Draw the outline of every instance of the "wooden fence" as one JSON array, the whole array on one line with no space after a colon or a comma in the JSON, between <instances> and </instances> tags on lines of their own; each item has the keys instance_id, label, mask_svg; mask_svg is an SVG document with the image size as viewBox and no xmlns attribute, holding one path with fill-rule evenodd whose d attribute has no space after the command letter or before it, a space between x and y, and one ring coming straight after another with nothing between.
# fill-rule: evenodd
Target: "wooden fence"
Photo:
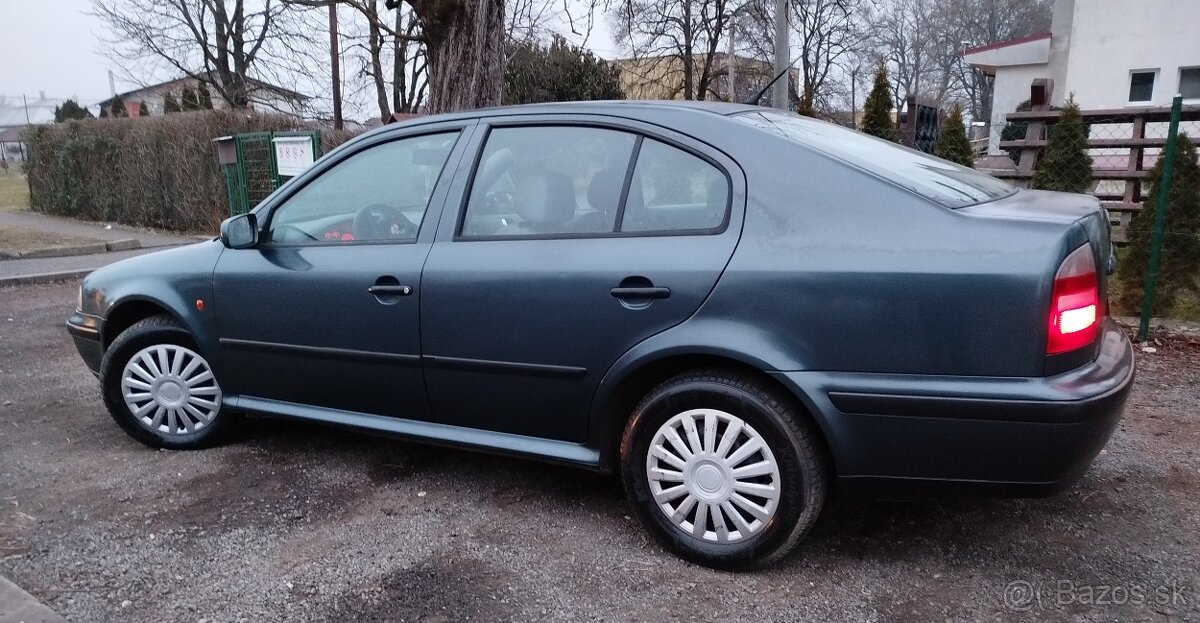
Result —
<instances>
[{"instance_id":1,"label":"wooden fence","mask_svg":"<svg viewBox=\"0 0 1200 623\"><path fill-rule=\"evenodd\" d=\"M1133 214L1141 209L1148 188L1147 177L1166 142L1167 127L1171 111L1169 107L1088 110L1080 112L1088 129L1088 146L1093 162L1091 193L1099 198L1109 213L1113 228L1113 240L1119 244L1126 241L1126 231ZM1046 143L1047 129L1057 122L1061 114L1042 105L1040 110L1010 113L1006 118L1009 124L1027 123L1024 139L1001 140L998 147L1012 154L1017 166L1013 168L992 169L988 173L1022 187L1028 187ZM1200 106L1184 106L1181 121L1181 131L1191 130L1191 135L1195 137L1200 129ZM1049 96L1041 94L1043 103Z\"/></svg>"}]
</instances>

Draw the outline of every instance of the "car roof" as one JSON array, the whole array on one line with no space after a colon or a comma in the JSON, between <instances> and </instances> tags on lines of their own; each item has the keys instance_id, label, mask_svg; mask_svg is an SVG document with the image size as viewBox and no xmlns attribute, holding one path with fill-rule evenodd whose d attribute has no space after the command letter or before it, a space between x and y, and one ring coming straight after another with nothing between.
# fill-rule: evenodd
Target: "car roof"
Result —
<instances>
[{"instance_id":1,"label":"car roof","mask_svg":"<svg viewBox=\"0 0 1200 623\"><path fill-rule=\"evenodd\" d=\"M671 111L707 113L722 116L728 116L759 109L756 105L722 102L671 100L598 100L592 101L554 102L503 106L467 110L440 114L419 116L397 123L387 124L366 134L375 135L436 122L489 118L500 116L546 114L601 114L643 120L649 115Z\"/></svg>"}]
</instances>

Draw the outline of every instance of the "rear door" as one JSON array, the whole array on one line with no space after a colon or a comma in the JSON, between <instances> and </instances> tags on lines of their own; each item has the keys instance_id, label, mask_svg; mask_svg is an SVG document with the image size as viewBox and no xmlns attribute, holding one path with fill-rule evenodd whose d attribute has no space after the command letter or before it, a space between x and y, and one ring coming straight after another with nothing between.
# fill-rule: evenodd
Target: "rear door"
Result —
<instances>
[{"instance_id":1,"label":"rear door","mask_svg":"<svg viewBox=\"0 0 1200 623\"><path fill-rule=\"evenodd\" d=\"M653 126L616 124L596 118L574 116L533 122L526 118L495 119L474 134L475 166L461 170L450 193L463 197L457 221L448 207L422 277L422 349L427 387L435 417L444 423L568 441L584 441L592 397L604 373L628 348L690 317L711 291L737 244L744 205L744 179L734 163L711 147Z\"/></svg>"}]
</instances>

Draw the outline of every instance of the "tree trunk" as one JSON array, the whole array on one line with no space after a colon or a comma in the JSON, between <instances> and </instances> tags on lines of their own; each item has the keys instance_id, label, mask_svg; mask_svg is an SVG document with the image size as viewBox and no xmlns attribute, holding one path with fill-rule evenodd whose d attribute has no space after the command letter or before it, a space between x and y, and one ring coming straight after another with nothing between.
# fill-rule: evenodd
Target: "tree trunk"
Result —
<instances>
[{"instance_id":1,"label":"tree trunk","mask_svg":"<svg viewBox=\"0 0 1200 623\"><path fill-rule=\"evenodd\" d=\"M427 53L428 113L439 113L499 105L501 98L503 62L504 0L425 0L413 5L423 25Z\"/></svg>"},{"instance_id":2,"label":"tree trunk","mask_svg":"<svg viewBox=\"0 0 1200 623\"><path fill-rule=\"evenodd\" d=\"M392 108L396 113L406 112L404 104L404 96L406 85L406 79L405 68L407 64L407 44L398 37L393 37L393 81ZM397 34L403 32L403 14L397 7L395 11L394 30Z\"/></svg>"},{"instance_id":3,"label":"tree trunk","mask_svg":"<svg viewBox=\"0 0 1200 623\"><path fill-rule=\"evenodd\" d=\"M366 4L368 23L368 43L371 66L371 72L379 109L380 120L386 124L391 119L391 110L389 105L387 88L383 73L381 58L383 47L382 35L379 21L380 17L377 9L376 0L371 0Z\"/></svg>"}]
</instances>

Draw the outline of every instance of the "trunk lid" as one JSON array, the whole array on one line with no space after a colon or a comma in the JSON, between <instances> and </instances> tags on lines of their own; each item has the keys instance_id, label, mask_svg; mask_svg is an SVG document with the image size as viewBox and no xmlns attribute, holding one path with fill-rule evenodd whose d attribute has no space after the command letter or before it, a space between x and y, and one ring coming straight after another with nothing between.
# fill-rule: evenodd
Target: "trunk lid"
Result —
<instances>
[{"instance_id":1,"label":"trunk lid","mask_svg":"<svg viewBox=\"0 0 1200 623\"><path fill-rule=\"evenodd\" d=\"M1111 228L1107 212L1103 208L1099 200L1089 195L1023 189L1007 197L994 201L965 207L957 210L962 213L997 218L1053 222L1067 225L1078 222L1083 229L1093 249L1101 275L1109 275L1117 268L1111 240Z\"/></svg>"}]
</instances>

